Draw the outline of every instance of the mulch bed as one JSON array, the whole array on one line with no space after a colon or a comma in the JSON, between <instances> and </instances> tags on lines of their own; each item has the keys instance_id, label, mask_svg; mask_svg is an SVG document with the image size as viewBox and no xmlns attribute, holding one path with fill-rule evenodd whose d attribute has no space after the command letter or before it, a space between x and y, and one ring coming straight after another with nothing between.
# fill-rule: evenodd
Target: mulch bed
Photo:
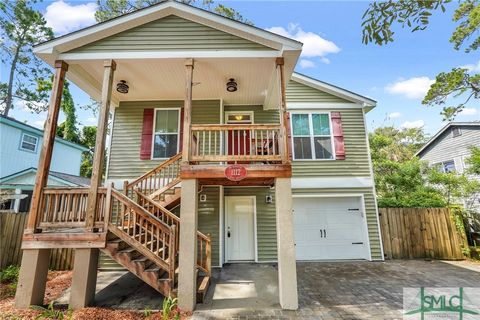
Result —
<instances>
[{"instance_id":1,"label":"mulch bed","mask_svg":"<svg viewBox=\"0 0 480 320\"><path fill-rule=\"evenodd\" d=\"M71 319L78 320L88 319L89 320L136 320L145 319L156 320L163 319L161 312L156 312L146 317L143 312L137 311L121 310L117 310L105 308L100 308L90 307L73 311ZM61 297L65 290L71 286L72 276L72 271L49 271L47 279L46 289L44 301L45 305ZM0 294L0 320L16 320L20 319L31 320L35 320L42 312L38 310L26 309L25 310L15 309L13 296L4 298ZM0 284L0 293L4 293L11 291L8 284ZM186 319L192 314L182 312L179 319ZM67 315L67 311L64 306L64 314ZM68 317L63 318L68 320Z\"/></svg>"}]
</instances>

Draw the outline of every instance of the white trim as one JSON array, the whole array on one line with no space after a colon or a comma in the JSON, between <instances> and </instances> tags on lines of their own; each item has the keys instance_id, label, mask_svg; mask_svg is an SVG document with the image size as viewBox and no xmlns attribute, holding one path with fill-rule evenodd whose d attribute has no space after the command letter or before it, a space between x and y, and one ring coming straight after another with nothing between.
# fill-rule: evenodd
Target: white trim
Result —
<instances>
[{"instance_id":1,"label":"white trim","mask_svg":"<svg viewBox=\"0 0 480 320\"><path fill-rule=\"evenodd\" d=\"M300 111L290 112L290 117L291 139L290 139L293 161L329 161L336 160L335 147L334 142L333 129L331 117L331 111L324 112ZM295 136L293 132L293 114L308 114L309 130L309 135L311 148L311 152L312 158L308 159L295 159L294 137L308 137L303 135ZM332 154L332 158L328 159L329 158L316 158L314 139L316 137L326 137L326 135L315 135L313 127L313 114L319 114L317 115L328 114L329 123L330 137Z\"/></svg>"},{"instance_id":2,"label":"white trim","mask_svg":"<svg viewBox=\"0 0 480 320\"><path fill-rule=\"evenodd\" d=\"M110 107L110 111L112 112L112 116L111 127L109 131L109 143L108 148L107 161L105 173L106 181L108 178L110 166L111 152L111 151L113 132L114 125L116 112L116 108L114 108Z\"/></svg>"},{"instance_id":3,"label":"white trim","mask_svg":"<svg viewBox=\"0 0 480 320\"><path fill-rule=\"evenodd\" d=\"M360 103L366 107L376 107L376 101L362 96L344 89L335 86L319 80L314 79L298 73L293 72L292 76L292 80L305 85L331 94L356 103Z\"/></svg>"},{"instance_id":4,"label":"white trim","mask_svg":"<svg viewBox=\"0 0 480 320\"><path fill-rule=\"evenodd\" d=\"M368 226L367 215L364 198L364 193L339 193L337 194L319 193L317 194L300 194L292 195L292 198L341 198L339 197L357 198L361 202L362 216L364 222L365 232L363 235L367 251L365 260L372 261L371 256L371 248L369 238L369 233ZM320 259L321 260L306 260L309 261L324 261ZM296 260L297 261L304 261L302 260ZM351 259L344 259L347 260L353 260ZM342 258L338 260L343 260ZM293 208L293 202L292 205Z\"/></svg>"},{"instance_id":5,"label":"white trim","mask_svg":"<svg viewBox=\"0 0 480 320\"><path fill-rule=\"evenodd\" d=\"M306 111L310 109L325 109L329 110L336 109L346 109L359 108L363 108L365 107L361 104L355 103L336 103L332 102L332 103L325 102L321 103L311 102L307 102L301 103L303 102L288 103L287 101L287 110L297 110L301 111L302 109Z\"/></svg>"},{"instance_id":6,"label":"white trim","mask_svg":"<svg viewBox=\"0 0 480 320\"><path fill-rule=\"evenodd\" d=\"M224 210L224 186L220 184L219 189L219 198L220 196L219 203L219 267L222 267L224 262Z\"/></svg>"},{"instance_id":7,"label":"white trim","mask_svg":"<svg viewBox=\"0 0 480 320\"><path fill-rule=\"evenodd\" d=\"M253 196L225 196L225 205L224 203L225 207L224 213L226 217L228 214L228 204L231 198L244 198L253 199L253 220L254 226L253 224L254 230L254 262L257 263L258 261L258 255L257 232L257 216L256 199L256 195L251 195ZM225 263L234 263L238 261L229 261L227 260L228 254L228 246L224 244L225 256ZM226 229L226 224L224 226L224 243L226 244L227 242L226 237L227 233L225 229ZM224 221L226 222L226 218L225 216ZM239 261L242 262L246 262L244 261Z\"/></svg>"},{"instance_id":8,"label":"white trim","mask_svg":"<svg viewBox=\"0 0 480 320\"><path fill-rule=\"evenodd\" d=\"M20 205L22 199L15 199L13 209L15 213L19 213L19 209ZM16 195L20 195L22 194L22 190L17 188L16 190L15 188L15 193Z\"/></svg>"},{"instance_id":9,"label":"white trim","mask_svg":"<svg viewBox=\"0 0 480 320\"><path fill-rule=\"evenodd\" d=\"M228 124L239 124L235 122L229 123L228 116L231 115L240 114L249 115L250 117L251 123L247 123L250 124L254 124L254 111L245 111L239 110L241 111L224 111L224 115L225 123ZM244 123L239 123L242 124L246 124Z\"/></svg>"},{"instance_id":10,"label":"white trim","mask_svg":"<svg viewBox=\"0 0 480 320\"><path fill-rule=\"evenodd\" d=\"M199 50L185 50L181 51L144 51L140 52L136 51L109 51L89 53L63 53L58 55L57 59L70 61L115 59L115 60L130 59L156 59L203 58L274 58L283 56L281 52L273 50L253 50L249 51L243 50L219 51Z\"/></svg>"},{"instance_id":11,"label":"white trim","mask_svg":"<svg viewBox=\"0 0 480 320\"><path fill-rule=\"evenodd\" d=\"M311 188L369 188L374 187L374 183L372 177L301 177L292 177L291 179L292 183L292 189Z\"/></svg>"},{"instance_id":12,"label":"white trim","mask_svg":"<svg viewBox=\"0 0 480 320\"><path fill-rule=\"evenodd\" d=\"M178 153L180 149L180 136L181 120L182 122L181 115L181 107L172 107L170 108L154 108L154 115L152 127L152 136L151 151L151 155L150 160L166 160L170 158L166 157L168 158L154 158L154 149L155 137L156 133L155 130L157 111L163 111L174 110L178 111L177 135L177 149L176 153ZM170 134L168 135L172 135L174 134Z\"/></svg>"},{"instance_id":13,"label":"white trim","mask_svg":"<svg viewBox=\"0 0 480 320\"><path fill-rule=\"evenodd\" d=\"M367 148L369 165L372 182L372 185L374 202L376 217L379 240L381 252L381 261L384 261L385 259L383 244L382 236L379 218L379 213L377 199L376 189L374 179L373 165L369 140L366 120L365 115L365 110L363 113L364 129Z\"/></svg>"},{"instance_id":14,"label":"white trim","mask_svg":"<svg viewBox=\"0 0 480 320\"><path fill-rule=\"evenodd\" d=\"M37 153L39 141L40 140L38 136L29 133L23 132L22 133L19 148L21 151L25 151L33 153ZM23 147L24 139L25 136L27 136L35 139L34 150L31 150ZM27 144L31 145L34 143L28 142L26 141Z\"/></svg>"}]
</instances>

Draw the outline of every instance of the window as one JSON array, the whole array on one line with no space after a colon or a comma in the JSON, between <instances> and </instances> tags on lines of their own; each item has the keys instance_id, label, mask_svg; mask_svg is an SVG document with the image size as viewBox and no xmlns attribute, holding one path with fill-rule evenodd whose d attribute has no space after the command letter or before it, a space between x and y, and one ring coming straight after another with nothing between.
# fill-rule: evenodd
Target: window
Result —
<instances>
[{"instance_id":1,"label":"window","mask_svg":"<svg viewBox=\"0 0 480 320\"><path fill-rule=\"evenodd\" d=\"M155 112L153 136L153 147L152 158L156 159L169 158L178 153L179 145L179 123L180 109L156 109Z\"/></svg>"},{"instance_id":2,"label":"window","mask_svg":"<svg viewBox=\"0 0 480 320\"><path fill-rule=\"evenodd\" d=\"M38 139L37 137L24 133L23 132L20 147L21 150L24 150L32 152L36 152Z\"/></svg>"},{"instance_id":3,"label":"window","mask_svg":"<svg viewBox=\"0 0 480 320\"><path fill-rule=\"evenodd\" d=\"M291 115L293 143L293 149L294 159L334 159L333 152L331 129L329 114L323 113L295 113Z\"/></svg>"},{"instance_id":4,"label":"window","mask_svg":"<svg viewBox=\"0 0 480 320\"><path fill-rule=\"evenodd\" d=\"M456 169L454 160L448 160L450 161L446 161L438 163L434 166L441 172L445 173L456 172Z\"/></svg>"},{"instance_id":5,"label":"window","mask_svg":"<svg viewBox=\"0 0 480 320\"><path fill-rule=\"evenodd\" d=\"M453 128L452 129L452 135L453 137L457 137L461 135L462 134L460 128L456 127L455 127Z\"/></svg>"}]
</instances>

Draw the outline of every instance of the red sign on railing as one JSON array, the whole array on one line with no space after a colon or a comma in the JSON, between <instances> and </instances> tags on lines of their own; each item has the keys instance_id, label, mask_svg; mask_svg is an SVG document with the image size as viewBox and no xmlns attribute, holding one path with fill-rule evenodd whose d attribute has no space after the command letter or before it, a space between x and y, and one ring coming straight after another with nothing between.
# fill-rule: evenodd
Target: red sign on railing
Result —
<instances>
[{"instance_id":1,"label":"red sign on railing","mask_svg":"<svg viewBox=\"0 0 480 320\"><path fill-rule=\"evenodd\" d=\"M226 178L232 181L240 181L247 177L247 170L244 166L238 165L234 164L236 165L231 165L226 168L225 170L225 174Z\"/></svg>"}]
</instances>

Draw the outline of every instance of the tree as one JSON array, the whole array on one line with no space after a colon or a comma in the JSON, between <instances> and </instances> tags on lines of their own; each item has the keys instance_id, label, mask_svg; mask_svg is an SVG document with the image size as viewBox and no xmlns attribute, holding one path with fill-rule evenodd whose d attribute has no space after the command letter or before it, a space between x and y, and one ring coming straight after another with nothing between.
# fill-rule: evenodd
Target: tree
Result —
<instances>
[{"instance_id":1,"label":"tree","mask_svg":"<svg viewBox=\"0 0 480 320\"><path fill-rule=\"evenodd\" d=\"M130 12L162 2L164 0L97 0L98 9L95 14L96 22L102 22ZM239 12L232 8L219 4L215 4L215 0L180 0L180 2L192 5L195 5L202 8L216 13L229 18L249 24L253 24L252 22L244 18Z\"/></svg>"},{"instance_id":2,"label":"tree","mask_svg":"<svg viewBox=\"0 0 480 320\"><path fill-rule=\"evenodd\" d=\"M91 177L92 171L93 158L94 154L96 140L97 126L84 126L82 129L81 135L79 143L88 148L90 150L84 153L82 159L80 171L80 176ZM104 168L106 162L104 160Z\"/></svg>"},{"instance_id":3,"label":"tree","mask_svg":"<svg viewBox=\"0 0 480 320\"><path fill-rule=\"evenodd\" d=\"M466 163L469 165L468 172L472 174L480 175L480 147L471 147L471 156L466 159Z\"/></svg>"},{"instance_id":4,"label":"tree","mask_svg":"<svg viewBox=\"0 0 480 320\"><path fill-rule=\"evenodd\" d=\"M9 66L8 79L6 83L0 83L0 104L2 107L4 115L8 115L13 106L14 99L23 102L28 109L38 112L46 109L48 99L48 95L35 89L38 81L44 79L48 79L50 72L41 61L32 54L32 48L33 44L53 38L53 31L46 25L46 21L40 12L30 6L38 1L34 0L5 0L0 3L0 10L2 14L0 18L1 36L0 49L2 53L2 63Z\"/></svg>"},{"instance_id":5,"label":"tree","mask_svg":"<svg viewBox=\"0 0 480 320\"><path fill-rule=\"evenodd\" d=\"M362 26L363 30L363 43L367 44L373 42L381 46L393 41L395 33L392 28L396 23L403 28L410 28L414 32L426 29L430 22L430 18L434 12L446 12L446 6L452 0L425 0L419 1L401 0L397 1L389 0L388 1L376 2L371 3L363 16ZM434 83L421 103L428 106L443 106L442 115L445 120L452 120L466 105L472 98L480 100L480 75L465 68L454 67L449 71L438 74ZM466 0L459 3L453 15L452 19L457 25L449 40L453 44L454 50L460 50L463 46L466 53L476 51L480 45L480 0ZM462 102L455 105L447 105L449 97L464 98Z\"/></svg>"}]
</instances>

